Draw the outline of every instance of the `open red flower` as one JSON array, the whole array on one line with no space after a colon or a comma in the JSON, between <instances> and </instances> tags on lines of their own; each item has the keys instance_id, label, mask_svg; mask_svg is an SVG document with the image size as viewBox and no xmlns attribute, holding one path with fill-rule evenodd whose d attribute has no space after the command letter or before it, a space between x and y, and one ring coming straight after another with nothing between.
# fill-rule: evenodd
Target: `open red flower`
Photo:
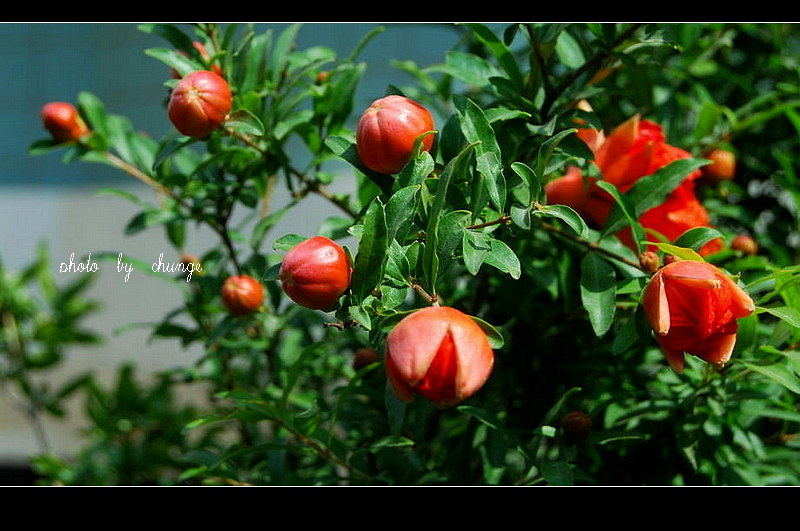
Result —
<instances>
[{"instance_id":1,"label":"open red flower","mask_svg":"<svg viewBox=\"0 0 800 531\"><path fill-rule=\"evenodd\" d=\"M662 128L656 123L642 119L637 115L618 126L605 140L597 141L601 137L588 135L584 132L581 136L595 154L595 162L605 181L612 183L624 194L641 178L650 175L673 161L692 157L686 151L666 143ZM659 205L640 215L639 221L645 229L650 229L673 241L688 229L701 226L711 226L708 213L696 197L694 189L696 179L701 176L701 171L697 170L687 176L681 184ZM614 205L613 198L595 184L596 180L590 176L585 184L579 168L569 167L566 175L551 182L545 188L548 204L564 204L573 208L598 229L604 225ZM723 243L717 238L706 244L699 252L704 255L719 251ZM618 237L631 248L635 247L628 228L618 233ZM647 239L655 242L659 241L656 235L648 234Z\"/></svg>"},{"instance_id":2,"label":"open red flower","mask_svg":"<svg viewBox=\"0 0 800 531\"><path fill-rule=\"evenodd\" d=\"M670 365L677 372L682 372L685 362L683 353L688 353L721 367L729 360L735 345L738 326L736 319L750 315L755 309L753 301L745 291L714 265L705 262L681 260L665 266L656 272L645 289L643 296L643 305L647 318Z\"/></svg>"},{"instance_id":3,"label":"open red flower","mask_svg":"<svg viewBox=\"0 0 800 531\"><path fill-rule=\"evenodd\" d=\"M461 311L448 307L427 307L411 314L400 321L387 337L386 363L388 378L396 396L402 400L409 401L418 393L441 407L454 405L464 400L479 390L488 378L493 368L494 354L486 335L477 323Z\"/></svg>"}]
</instances>

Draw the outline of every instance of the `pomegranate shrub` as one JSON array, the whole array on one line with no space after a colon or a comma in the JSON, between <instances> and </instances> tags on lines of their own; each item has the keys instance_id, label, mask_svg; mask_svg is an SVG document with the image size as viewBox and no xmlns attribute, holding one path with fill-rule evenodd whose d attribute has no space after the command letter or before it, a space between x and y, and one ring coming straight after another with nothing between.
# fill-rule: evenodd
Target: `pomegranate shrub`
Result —
<instances>
[{"instance_id":1,"label":"pomegranate shrub","mask_svg":"<svg viewBox=\"0 0 800 531\"><path fill-rule=\"evenodd\" d=\"M799 43L784 24L568 24L452 25L454 49L429 66L401 56L384 91L367 93L362 82L373 73L361 53L384 39L377 27L343 57L323 44L305 49L296 42L301 25L283 25L263 31L247 26L144 24L141 29L168 41L146 53L162 62L169 100L151 104L170 130L161 140L136 131L89 91L77 95L77 107L87 123L68 117L64 136L44 122L52 137L35 143L30 151L68 150L67 161L104 162L120 178L135 177L143 188L137 198L120 191L140 208L125 233L162 228L182 263L203 264L191 281L176 275L184 302L166 315L153 318L152 338L198 349L197 363L161 373L157 384L139 384L131 368L121 372L118 387L108 390L89 379L74 381L68 393L86 393L94 427L85 452L66 457L43 453L33 459L45 481L72 483L388 485L797 484L800 310L797 159L796 74L778 58ZM47 335L20 337L34 312L10 295L2 298L5 348L16 361ZM281 227L288 213L306 219L319 208L311 196L331 207L323 223L298 235ZM173 398L185 384L198 384L209 391L209 401L182 407ZM211 249L188 249L187 231L209 228L218 243ZM34 397L24 363L4 378ZM58 390L39 389L34 409L59 402ZM741 73L757 70L765 83L750 83ZM758 247L733 238L746 234Z\"/></svg>"}]
</instances>

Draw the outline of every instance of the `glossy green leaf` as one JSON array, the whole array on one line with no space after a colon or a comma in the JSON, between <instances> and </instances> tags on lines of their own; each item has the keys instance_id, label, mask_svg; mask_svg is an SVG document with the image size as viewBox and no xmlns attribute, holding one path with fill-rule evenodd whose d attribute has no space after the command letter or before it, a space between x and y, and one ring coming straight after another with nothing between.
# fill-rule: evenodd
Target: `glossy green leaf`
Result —
<instances>
[{"instance_id":1,"label":"glossy green leaf","mask_svg":"<svg viewBox=\"0 0 800 531\"><path fill-rule=\"evenodd\" d=\"M800 311L796 308L788 306L782 306L778 307L761 307L757 308L757 313L766 312L778 318L796 328L800 328Z\"/></svg>"},{"instance_id":2,"label":"glossy green leaf","mask_svg":"<svg viewBox=\"0 0 800 531\"><path fill-rule=\"evenodd\" d=\"M446 53L446 61L444 65L439 65L429 68L428 71L439 71L450 75L468 84L480 87L486 86L490 77L498 76L499 72L491 63L475 54L455 51L450 51Z\"/></svg>"},{"instance_id":3,"label":"glossy green leaf","mask_svg":"<svg viewBox=\"0 0 800 531\"><path fill-rule=\"evenodd\" d=\"M161 61L176 71L181 77L198 70L203 70L204 66L200 63L173 49L163 48L150 48L145 50L145 54Z\"/></svg>"},{"instance_id":4,"label":"glossy green leaf","mask_svg":"<svg viewBox=\"0 0 800 531\"><path fill-rule=\"evenodd\" d=\"M535 171L525 164L521 162L515 162L511 164L511 168L526 184L529 190L530 200L535 201L539 201L542 199L543 189L541 174L537 174Z\"/></svg>"},{"instance_id":5,"label":"glossy green leaf","mask_svg":"<svg viewBox=\"0 0 800 531\"><path fill-rule=\"evenodd\" d=\"M454 103L460 118L460 129L469 143L478 143L476 148L477 168L484 179L484 183L490 199L497 209L503 211L505 203L506 187L505 179L502 173L502 155L493 129L482 110L475 102L467 98L459 96L454 96Z\"/></svg>"},{"instance_id":6,"label":"glossy green leaf","mask_svg":"<svg viewBox=\"0 0 800 531\"><path fill-rule=\"evenodd\" d=\"M683 260L688 260L704 262L704 258L691 248L687 248L661 242L653 243L655 242L647 242L648 245L652 245L664 252L675 256Z\"/></svg>"},{"instance_id":7,"label":"glossy green leaf","mask_svg":"<svg viewBox=\"0 0 800 531\"><path fill-rule=\"evenodd\" d=\"M376 198L369 206L363 220L363 228L355 260L351 283L351 288L356 300L361 301L379 285L383 276L389 244L384 205Z\"/></svg>"},{"instance_id":8,"label":"glossy green leaf","mask_svg":"<svg viewBox=\"0 0 800 531\"><path fill-rule=\"evenodd\" d=\"M795 394L800 394L800 377L782 364L761 365L747 362L743 362L747 368L760 374L781 385Z\"/></svg>"},{"instance_id":9,"label":"glossy green leaf","mask_svg":"<svg viewBox=\"0 0 800 531\"><path fill-rule=\"evenodd\" d=\"M581 262L581 280L580 285L581 299L584 307L588 313L590 322L595 333L599 337L604 335L610 329L615 314L616 306L616 277L614 268L596 253L590 253L585 255Z\"/></svg>"},{"instance_id":10,"label":"glossy green leaf","mask_svg":"<svg viewBox=\"0 0 800 531\"><path fill-rule=\"evenodd\" d=\"M416 213L416 206L420 189L419 185L414 185L399 189L393 193L386 205L386 212L387 238L391 240L396 238L400 241L404 241L406 235Z\"/></svg>"},{"instance_id":11,"label":"glossy green leaf","mask_svg":"<svg viewBox=\"0 0 800 531\"><path fill-rule=\"evenodd\" d=\"M542 144L538 152L536 165L535 174L541 176L546 174L548 170L548 165L554 151L563 140L577 131L574 127L560 132L549 138Z\"/></svg>"},{"instance_id":12,"label":"glossy green leaf","mask_svg":"<svg viewBox=\"0 0 800 531\"><path fill-rule=\"evenodd\" d=\"M586 61L585 57L578 41L567 31L562 31L558 36L555 49L558 56L562 63L572 69L580 68Z\"/></svg>"},{"instance_id":13,"label":"glossy green leaf","mask_svg":"<svg viewBox=\"0 0 800 531\"><path fill-rule=\"evenodd\" d=\"M625 194L625 202L630 205L628 212L624 212L619 201L610 214L604 228L604 234L609 234L620 230L626 223L626 218L630 223L630 218L638 219L644 212L661 204L666 198L690 173L707 164L707 161L696 159L678 159L661 168L651 175L643 177L636 182ZM614 195L608 188L611 184L598 180L597 184ZM636 240L641 241L643 237Z\"/></svg>"},{"instance_id":14,"label":"glossy green leaf","mask_svg":"<svg viewBox=\"0 0 800 531\"><path fill-rule=\"evenodd\" d=\"M547 205L536 209L531 213L535 216L540 216L553 217L564 221L579 237L586 237L589 231L588 227L582 217L572 208L565 205Z\"/></svg>"},{"instance_id":15,"label":"glossy green leaf","mask_svg":"<svg viewBox=\"0 0 800 531\"><path fill-rule=\"evenodd\" d=\"M263 123L253 114L249 111L243 109L239 109L232 113L225 122L224 127L237 133L244 135L263 136L265 131Z\"/></svg>"},{"instance_id":16,"label":"glossy green leaf","mask_svg":"<svg viewBox=\"0 0 800 531\"><path fill-rule=\"evenodd\" d=\"M611 183L604 181L597 181L596 185L607 192L615 199L616 203L603 229L602 235L607 235L621 229L627 222L633 234L633 240L636 246L636 254L641 253L641 242L645 240L644 231L642 226L638 221L637 207L633 200L630 196L620 194L619 190ZM617 221L611 216L616 216Z\"/></svg>"},{"instance_id":17,"label":"glossy green leaf","mask_svg":"<svg viewBox=\"0 0 800 531\"><path fill-rule=\"evenodd\" d=\"M690 248L698 252L705 244L717 238L723 238L722 234L716 229L709 227L694 227L681 234L673 243L675 246L680 247Z\"/></svg>"},{"instance_id":18,"label":"glossy green leaf","mask_svg":"<svg viewBox=\"0 0 800 531\"><path fill-rule=\"evenodd\" d=\"M439 268L438 243L439 226L446 202L447 190L451 180L455 174L462 174L470 160L477 143L471 143L462 150L457 157L450 161L445 167L438 181L436 191L429 215L426 231L427 236L423 258L423 267L430 290L435 294Z\"/></svg>"},{"instance_id":19,"label":"glossy green leaf","mask_svg":"<svg viewBox=\"0 0 800 531\"><path fill-rule=\"evenodd\" d=\"M143 32L160 36L169 42L177 49L182 50L187 53L191 53L193 49L193 40L176 26L172 24L139 24L138 29Z\"/></svg>"},{"instance_id":20,"label":"glossy green leaf","mask_svg":"<svg viewBox=\"0 0 800 531\"><path fill-rule=\"evenodd\" d=\"M505 342L503 335L498 329L481 318L474 316L470 316L471 319L477 323L486 334L490 344L491 348L495 350L500 349L504 346Z\"/></svg>"},{"instance_id":21,"label":"glossy green leaf","mask_svg":"<svg viewBox=\"0 0 800 531\"><path fill-rule=\"evenodd\" d=\"M495 35L485 24L467 24L474 36L483 43L496 59L517 89L521 88L523 84L523 77L516 60L513 54L506 44Z\"/></svg>"}]
</instances>

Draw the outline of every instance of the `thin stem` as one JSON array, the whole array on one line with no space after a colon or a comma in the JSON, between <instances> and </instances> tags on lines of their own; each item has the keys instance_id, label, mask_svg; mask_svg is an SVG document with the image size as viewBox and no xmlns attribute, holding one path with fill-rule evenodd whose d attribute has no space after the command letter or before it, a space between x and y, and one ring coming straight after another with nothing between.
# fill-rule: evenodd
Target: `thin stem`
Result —
<instances>
[{"instance_id":1,"label":"thin stem","mask_svg":"<svg viewBox=\"0 0 800 531\"><path fill-rule=\"evenodd\" d=\"M576 235L572 234L546 222L542 222L541 225L547 231L584 246L589 249L605 255L613 259L637 269L643 270L640 264L605 248L601 247L598 243L589 241Z\"/></svg>"},{"instance_id":2,"label":"thin stem","mask_svg":"<svg viewBox=\"0 0 800 531\"><path fill-rule=\"evenodd\" d=\"M11 389L5 385L7 380L5 377L0 377L0 383L14 399L19 407L25 412L31 424L36 439L42 453L50 453L50 447L46 431L43 424L37 402L31 396L26 400L20 397ZM2 319L3 327L8 333L9 358L22 365L22 360L24 356L24 346L20 338L15 316L8 310L3 310L2 315ZM28 380L23 375L19 380ZM32 388L31 382L26 382Z\"/></svg>"},{"instance_id":3,"label":"thin stem","mask_svg":"<svg viewBox=\"0 0 800 531\"><path fill-rule=\"evenodd\" d=\"M124 161L115 155L107 151L103 153L111 163L119 169L144 183L153 188L157 191L166 195L179 202L181 201L168 189L134 166Z\"/></svg>"},{"instance_id":4,"label":"thin stem","mask_svg":"<svg viewBox=\"0 0 800 531\"><path fill-rule=\"evenodd\" d=\"M307 446L329 461L348 470L353 474L366 481L372 482L374 479L364 472L356 468L316 442L308 437L303 433L289 425L281 419L276 417L272 420L281 427L290 433L301 443Z\"/></svg>"},{"instance_id":5,"label":"thin stem","mask_svg":"<svg viewBox=\"0 0 800 531\"><path fill-rule=\"evenodd\" d=\"M467 229L478 229L500 224L510 224L512 220L510 216L503 214L497 219L478 224L472 225L465 228Z\"/></svg>"},{"instance_id":6,"label":"thin stem","mask_svg":"<svg viewBox=\"0 0 800 531\"><path fill-rule=\"evenodd\" d=\"M597 68L611 55L612 51L603 51L598 53L575 70L570 73L557 87L545 95L545 98L541 108L542 121L546 121L550 108L562 94L576 79L589 70ZM608 50L613 50L623 43L639 29L645 24L639 23L633 25L622 33L611 46Z\"/></svg>"},{"instance_id":7,"label":"thin stem","mask_svg":"<svg viewBox=\"0 0 800 531\"><path fill-rule=\"evenodd\" d=\"M411 287L427 302L433 306L440 306L440 300L438 295L432 295L428 294L425 290L420 284L413 280Z\"/></svg>"}]
</instances>

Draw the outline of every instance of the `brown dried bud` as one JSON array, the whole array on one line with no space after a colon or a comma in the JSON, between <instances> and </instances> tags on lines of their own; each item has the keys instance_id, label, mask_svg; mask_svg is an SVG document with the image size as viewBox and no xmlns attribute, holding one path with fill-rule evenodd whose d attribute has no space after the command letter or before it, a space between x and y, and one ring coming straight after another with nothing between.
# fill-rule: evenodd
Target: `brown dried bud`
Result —
<instances>
[{"instance_id":1,"label":"brown dried bud","mask_svg":"<svg viewBox=\"0 0 800 531\"><path fill-rule=\"evenodd\" d=\"M641 268L648 273L655 273L660 266L660 261L659 257L656 252L650 251L645 251L639 255L639 263Z\"/></svg>"},{"instance_id":2,"label":"brown dried bud","mask_svg":"<svg viewBox=\"0 0 800 531\"><path fill-rule=\"evenodd\" d=\"M570 443L584 442L589 436L592 429L592 421L590 416L584 412L574 411L565 415L562 420L562 427L566 441Z\"/></svg>"},{"instance_id":3,"label":"brown dried bud","mask_svg":"<svg viewBox=\"0 0 800 531\"><path fill-rule=\"evenodd\" d=\"M374 349L367 347L355 349L352 366L355 371L359 371L364 368L376 362L380 361L380 357Z\"/></svg>"},{"instance_id":4,"label":"brown dried bud","mask_svg":"<svg viewBox=\"0 0 800 531\"><path fill-rule=\"evenodd\" d=\"M731 249L741 252L746 255L755 255L759 252L758 245L754 239L747 235L737 235L731 243Z\"/></svg>"}]
</instances>

